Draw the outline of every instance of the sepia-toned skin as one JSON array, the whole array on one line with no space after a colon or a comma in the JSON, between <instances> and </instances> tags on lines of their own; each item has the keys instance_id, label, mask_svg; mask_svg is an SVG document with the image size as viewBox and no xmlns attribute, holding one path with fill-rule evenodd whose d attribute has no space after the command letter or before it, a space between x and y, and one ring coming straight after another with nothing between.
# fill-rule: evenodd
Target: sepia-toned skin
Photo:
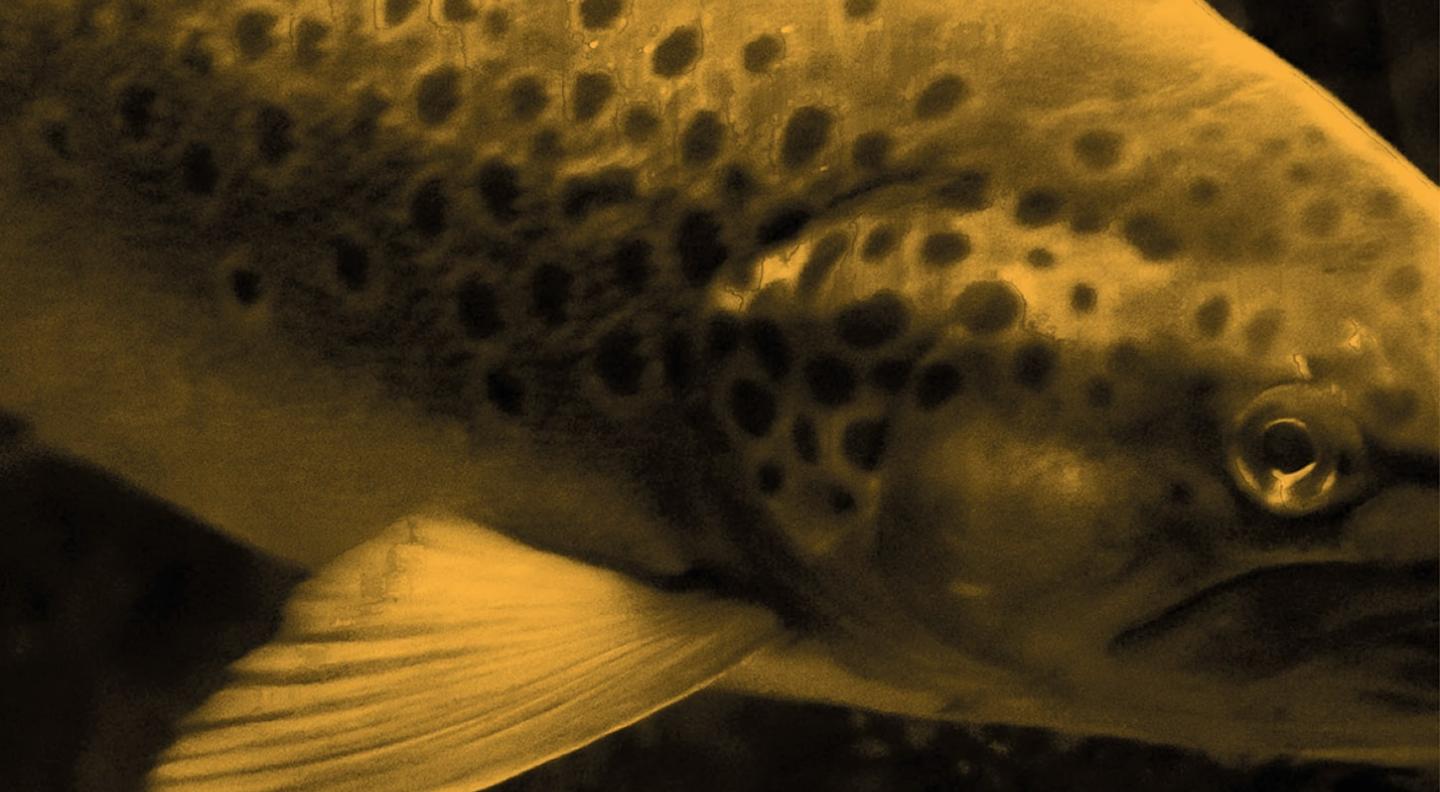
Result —
<instances>
[{"instance_id":1,"label":"sepia-toned skin","mask_svg":"<svg viewBox=\"0 0 1440 792\"><path fill-rule=\"evenodd\" d=\"M1437 188L1320 89L1197 3L1177 0L1054 3L825 0L786 2L527 2L19 2L0 9L0 206L0 408L23 417L43 441L96 462L263 550L316 569L404 515L436 508L661 586L700 583L768 607L847 674L914 692L914 698L834 688L808 694L948 718L1007 721L1196 746L1227 756L1294 753L1433 765L1436 742L1437 389L1440 356ZM749 686L796 694L777 671Z\"/></svg>"}]
</instances>

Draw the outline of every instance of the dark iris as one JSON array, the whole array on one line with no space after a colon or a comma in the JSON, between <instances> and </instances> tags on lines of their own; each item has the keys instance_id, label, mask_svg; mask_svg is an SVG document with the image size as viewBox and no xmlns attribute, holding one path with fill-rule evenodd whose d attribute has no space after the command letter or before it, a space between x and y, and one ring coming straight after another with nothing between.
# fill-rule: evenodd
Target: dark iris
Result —
<instances>
[{"instance_id":1,"label":"dark iris","mask_svg":"<svg viewBox=\"0 0 1440 792\"><path fill-rule=\"evenodd\" d=\"M1317 461L1316 450L1307 428L1301 422L1290 420L1282 420L1271 424L1265 429L1261 439L1261 451L1263 463L1272 470L1287 474L1296 472Z\"/></svg>"}]
</instances>

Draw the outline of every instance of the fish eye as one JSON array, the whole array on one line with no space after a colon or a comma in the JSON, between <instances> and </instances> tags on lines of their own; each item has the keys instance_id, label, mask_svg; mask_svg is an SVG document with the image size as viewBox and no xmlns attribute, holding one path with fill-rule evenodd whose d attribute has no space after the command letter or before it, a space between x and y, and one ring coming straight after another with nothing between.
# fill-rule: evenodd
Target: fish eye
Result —
<instances>
[{"instance_id":1,"label":"fish eye","mask_svg":"<svg viewBox=\"0 0 1440 792\"><path fill-rule=\"evenodd\" d=\"M1363 488L1363 437L1358 427L1335 397L1307 385L1292 384L1274 387L1260 394L1237 416L1227 441L1228 466L1238 488L1263 508L1284 516L1303 516L1352 500Z\"/></svg>"}]
</instances>

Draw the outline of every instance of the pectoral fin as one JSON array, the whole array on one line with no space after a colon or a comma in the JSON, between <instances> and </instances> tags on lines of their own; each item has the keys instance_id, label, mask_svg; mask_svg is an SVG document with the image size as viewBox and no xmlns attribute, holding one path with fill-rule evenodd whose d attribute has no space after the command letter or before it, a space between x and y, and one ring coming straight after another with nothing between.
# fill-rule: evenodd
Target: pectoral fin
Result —
<instances>
[{"instance_id":1,"label":"pectoral fin","mask_svg":"<svg viewBox=\"0 0 1440 792\"><path fill-rule=\"evenodd\" d=\"M618 574L527 547L470 522L430 518L405 520L339 558L296 591L276 639L238 661L231 681L182 724L180 738L161 758L150 779L151 789L220 790L473 790L498 782L623 727L711 682L780 633L777 621L768 611L699 594L661 592Z\"/></svg>"}]
</instances>

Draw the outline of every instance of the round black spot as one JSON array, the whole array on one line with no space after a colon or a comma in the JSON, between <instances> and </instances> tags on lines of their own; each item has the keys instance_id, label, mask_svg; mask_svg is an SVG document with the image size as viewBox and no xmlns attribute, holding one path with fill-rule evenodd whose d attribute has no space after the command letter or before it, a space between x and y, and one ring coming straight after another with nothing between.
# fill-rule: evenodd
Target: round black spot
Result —
<instances>
[{"instance_id":1,"label":"round black spot","mask_svg":"<svg viewBox=\"0 0 1440 792\"><path fill-rule=\"evenodd\" d=\"M850 248L850 239L847 233L840 231L833 231L817 242L797 278L796 291L801 294L813 293L827 279L837 263L843 258Z\"/></svg>"},{"instance_id":2,"label":"round black spot","mask_svg":"<svg viewBox=\"0 0 1440 792\"><path fill-rule=\"evenodd\" d=\"M934 119L949 114L963 101L968 97L969 89L965 81L957 75L947 74L935 78L921 91L916 100L914 110L915 116L920 119Z\"/></svg>"},{"instance_id":3,"label":"round black spot","mask_svg":"<svg viewBox=\"0 0 1440 792\"><path fill-rule=\"evenodd\" d=\"M762 245L771 245L795 239L813 217L812 212L808 206L796 204L787 204L776 209L760 221L756 233L756 241Z\"/></svg>"},{"instance_id":4,"label":"round black spot","mask_svg":"<svg viewBox=\"0 0 1440 792\"><path fill-rule=\"evenodd\" d=\"M878 0L844 0L843 8L847 17L854 18L862 18L871 14L875 11L878 6Z\"/></svg>"},{"instance_id":5,"label":"round black spot","mask_svg":"<svg viewBox=\"0 0 1440 792\"><path fill-rule=\"evenodd\" d=\"M1398 427L1414 418L1419 411L1420 399L1415 389L1400 387L1391 387L1376 385L1366 389L1363 394L1366 405L1370 412L1383 419L1387 425Z\"/></svg>"},{"instance_id":6,"label":"round black spot","mask_svg":"<svg viewBox=\"0 0 1440 792\"><path fill-rule=\"evenodd\" d=\"M869 382L877 389L886 393L895 394L903 390L908 383L914 367L914 362L908 359L889 358L880 361L874 365L869 374Z\"/></svg>"},{"instance_id":7,"label":"round black spot","mask_svg":"<svg viewBox=\"0 0 1440 792\"><path fill-rule=\"evenodd\" d=\"M969 284L954 301L952 313L956 321L970 333L978 335L990 335L1009 329L1019 320L1024 307L1021 295L1008 282L996 280L983 280Z\"/></svg>"},{"instance_id":8,"label":"round black spot","mask_svg":"<svg viewBox=\"0 0 1440 792\"><path fill-rule=\"evenodd\" d=\"M742 50L742 60L744 68L749 72L758 74L767 72L784 54L784 41L781 37L771 34L763 34L745 44Z\"/></svg>"},{"instance_id":9,"label":"round black spot","mask_svg":"<svg viewBox=\"0 0 1440 792\"><path fill-rule=\"evenodd\" d=\"M446 21L458 23L473 20L478 14L478 10L471 0L444 0L442 7L442 15Z\"/></svg>"},{"instance_id":10,"label":"round black spot","mask_svg":"<svg viewBox=\"0 0 1440 792\"><path fill-rule=\"evenodd\" d=\"M934 193L937 200L943 207L961 212L970 212L983 210L991 205L990 188L990 178L987 172L971 169L959 171L941 183Z\"/></svg>"},{"instance_id":11,"label":"round black spot","mask_svg":"<svg viewBox=\"0 0 1440 792\"><path fill-rule=\"evenodd\" d=\"M627 140L634 144L642 143L652 138L659 128L660 120L652 110L643 106L635 106L626 110L622 120L622 131Z\"/></svg>"},{"instance_id":12,"label":"round black spot","mask_svg":"<svg viewBox=\"0 0 1440 792\"><path fill-rule=\"evenodd\" d=\"M973 251L969 237L961 232L948 231L931 233L924 239L921 249L921 258L927 265L938 268L951 266L965 259Z\"/></svg>"},{"instance_id":13,"label":"round black spot","mask_svg":"<svg viewBox=\"0 0 1440 792\"><path fill-rule=\"evenodd\" d=\"M457 68L450 66L440 66L422 76L417 83L415 100L419 119L423 124L432 125L441 124L450 118L460 105L460 88L461 72Z\"/></svg>"},{"instance_id":14,"label":"round black spot","mask_svg":"<svg viewBox=\"0 0 1440 792\"><path fill-rule=\"evenodd\" d=\"M666 336L662 349L662 365L666 383L674 393L682 393L692 384L695 373L695 362L691 340L687 333L676 332Z\"/></svg>"},{"instance_id":15,"label":"round black spot","mask_svg":"<svg viewBox=\"0 0 1440 792\"><path fill-rule=\"evenodd\" d=\"M158 98L157 92L152 88L142 85L128 85L121 90L118 102L118 111L124 136L134 140L143 140L150 134L154 119L154 106Z\"/></svg>"},{"instance_id":16,"label":"round black spot","mask_svg":"<svg viewBox=\"0 0 1440 792\"><path fill-rule=\"evenodd\" d=\"M857 384L856 376L851 366L841 359L831 356L823 356L807 361L803 368L804 379L815 402L824 407L836 407L848 403L853 397Z\"/></svg>"},{"instance_id":17,"label":"round black spot","mask_svg":"<svg viewBox=\"0 0 1440 792\"><path fill-rule=\"evenodd\" d=\"M722 169L719 178L721 191L729 203L743 204L755 190L756 185L754 180L743 166L736 164L732 164Z\"/></svg>"},{"instance_id":18,"label":"round black spot","mask_svg":"<svg viewBox=\"0 0 1440 792\"><path fill-rule=\"evenodd\" d=\"M1137 250L1146 261L1163 261L1175 258L1182 251L1182 244L1177 234L1167 223L1155 215L1144 213L1133 216L1125 221L1122 230L1125 240Z\"/></svg>"},{"instance_id":19,"label":"round black spot","mask_svg":"<svg viewBox=\"0 0 1440 792\"><path fill-rule=\"evenodd\" d=\"M706 356L712 361L718 362L727 359L738 349L741 342L742 334L740 320L731 312L721 312L711 317L706 327Z\"/></svg>"},{"instance_id":20,"label":"round black spot","mask_svg":"<svg viewBox=\"0 0 1440 792\"><path fill-rule=\"evenodd\" d=\"M845 343L853 347L864 349L876 347L898 338L907 329L910 317L909 310L903 298L891 290L882 290L864 299L852 303L838 313L835 320L837 335Z\"/></svg>"},{"instance_id":21,"label":"round black spot","mask_svg":"<svg viewBox=\"0 0 1440 792\"><path fill-rule=\"evenodd\" d=\"M547 127L541 129L534 134L531 145L532 158L537 161L543 162L560 160L564 155L563 137L560 131L552 127Z\"/></svg>"},{"instance_id":22,"label":"round black spot","mask_svg":"<svg viewBox=\"0 0 1440 792\"><path fill-rule=\"evenodd\" d=\"M604 386L614 394L628 396L639 392L647 361L638 351L640 340L638 335L628 330L621 329L608 332L598 343L594 360L595 370Z\"/></svg>"},{"instance_id":23,"label":"round black spot","mask_svg":"<svg viewBox=\"0 0 1440 792\"><path fill-rule=\"evenodd\" d=\"M1306 206L1301 212L1300 221L1301 228L1309 235L1322 237L1332 235L1340 225L1341 217L1341 206L1333 200L1327 199L1319 199Z\"/></svg>"},{"instance_id":24,"label":"round black spot","mask_svg":"<svg viewBox=\"0 0 1440 792\"><path fill-rule=\"evenodd\" d=\"M370 261L368 251L362 246L347 238L334 238L330 244L336 278L349 291L360 291L368 284L370 271Z\"/></svg>"},{"instance_id":25,"label":"round black spot","mask_svg":"<svg viewBox=\"0 0 1440 792\"><path fill-rule=\"evenodd\" d=\"M1293 473L1313 463L1316 459L1316 450L1308 430L1304 425L1294 421L1285 420L1273 423L1264 430L1261 439L1261 458L1263 463L1273 470L1283 473Z\"/></svg>"},{"instance_id":26,"label":"round black spot","mask_svg":"<svg viewBox=\"0 0 1440 792\"><path fill-rule=\"evenodd\" d=\"M256 114L256 142L257 150L264 162L274 165L282 163L296 148L291 136L294 125L291 115L284 108L267 104L260 107Z\"/></svg>"},{"instance_id":27,"label":"round black spot","mask_svg":"<svg viewBox=\"0 0 1440 792\"><path fill-rule=\"evenodd\" d=\"M694 114L682 133L680 141L681 160L687 165L694 166L708 165L718 157L723 143L726 128L717 112L702 109Z\"/></svg>"},{"instance_id":28,"label":"round black spot","mask_svg":"<svg viewBox=\"0 0 1440 792\"><path fill-rule=\"evenodd\" d=\"M531 121L538 117L550 103L548 93L542 81L534 76L523 76L517 78L510 83L508 91L509 108L514 118L523 121Z\"/></svg>"},{"instance_id":29,"label":"round black spot","mask_svg":"<svg viewBox=\"0 0 1440 792\"><path fill-rule=\"evenodd\" d=\"M575 220L582 218L592 210L624 204L634 200L638 193L635 175L631 169L617 166L604 168L592 174L575 176L567 180L562 189L561 208L566 217Z\"/></svg>"},{"instance_id":30,"label":"round black spot","mask_svg":"<svg viewBox=\"0 0 1440 792\"><path fill-rule=\"evenodd\" d=\"M393 27L405 21L419 6L421 0L384 0L384 22L386 26Z\"/></svg>"},{"instance_id":31,"label":"round black spot","mask_svg":"<svg viewBox=\"0 0 1440 792\"><path fill-rule=\"evenodd\" d=\"M1055 222L1060 216L1064 201L1058 194L1047 190L1037 189L1024 192L1018 200L1015 211L1015 219L1019 224L1029 227L1039 227Z\"/></svg>"},{"instance_id":32,"label":"round black spot","mask_svg":"<svg viewBox=\"0 0 1440 792\"><path fill-rule=\"evenodd\" d=\"M1078 160L1084 165L1095 170L1108 170L1120 162L1124 139L1120 134L1109 130L1098 129L1087 131L1076 137L1073 143L1073 149Z\"/></svg>"},{"instance_id":33,"label":"round black spot","mask_svg":"<svg viewBox=\"0 0 1440 792\"><path fill-rule=\"evenodd\" d=\"M1109 222L1105 214L1095 207L1078 207L1071 218L1070 228L1075 234L1087 235L1101 232L1108 227Z\"/></svg>"},{"instance_id":34,"label":"round black spot","mask_svg":"<svg viewBox=\"0 0 1440 792\"><path fill-rule=\"evenodd\" d=\"M610 75L598 72L582 72L576 76L572 93L573 112L575 120L583 122L593 119L600 113L615 93L615 83Z\"/></svg>"},{"instance_id":35,"label":"round black spot","mask_svg":"<svg viewBox=\"0 0 1440 792\"><path fill-rule=\"evenodd\" d=\"M890 225L882 225L871 230L864 239L861 250L861 258L867 261L875 261L884 257L896 249L900 240L899 230Z\"/></svg>"},{"instance_id":36,"label":"round black spot","mask_svg":"<svg viewBox=\"0 0 1440 792\"><path fill-rule=\"evenodd\" d=\"M862 419L851 422L843 431L841 446L844 457L854 466L865 471L873 471L878 467L886 447L888 431L888 422L883 419Z\"/></svg>"},{"instance_id":37,"label":"round black spot","mask_svg":"<svg viewBox=\"0 0 1440 792\"><path fill-rule=\"evenodd\" d=\"M879 131L872 131L858 135L852 145L852 161L859 168L871 170L880 170L886 166L893 146L893 140L887 133Z\"/></svg>"},{"instance_id":38,"label":"round black spot","mask_svg":"<svg viewBox=\"0 0 1440 792\"><path fill-rule=\"evenodd\" d=\"M1080 314L1087 314L1095 311L1098 299L1097 290L1091 285L1087 283L1077 283L1072 287L1070 303L1073 311Z\"/></svg>"},{"instance_id":39,"label":"round black spot","mask_svg":"<svg viewBox=\"0 0 1440 792\"><path fill-rule=\"evenodd\" d=\"M1020 346L1015 352L1013 374L1015 381L1023 387L1036 391L1044 390L1050 382L1056 363L1056 354L1050 346L1037 342L1030 342Z\"/></svg>"},{"instance_id":40,"label":"round black spot","mask_svg":"<svg viewBox=\"0 0 1440 792\"><path fill-rule=\"evenodd\" d=\"M772 461L762 464L757 471L757 486L762 493L768 495L778 492L783 485L784 481L783 469L776 463Z\"/></svg>"},{"instance_id":41,"label":"round black spot","mask_svg":"<svg viewBox=\"0 0 1440 792\"><path fill-rule=\"evenodd\" d=\"M275 14L261 10L252 10L244 13L238 17L233 30L234 40L241 56L247 59L255 59L263 56L275 46L274 29L279 20Z\"/></svg>"},{"instance_id":42,"label":"round black spot","mask_svg":"<svg viewBox=\"0 0 1440 792\"><path fill-rule=\"evenodd\" d=\"M1049 269L1055 265L1055 257L1053 253L1045 248L1034 248L1026 252L1026 260L1028 264L1037 269Z\"/></svg>"},{"instance_id":43,"label":"round black spot","mask_svg":"<svg viewBox=\"0 0 1440 792\"><path fill-rule=\"evenodd\" d=\"M1283 323L1283 311L1276 309L1267 309L1259 312L1247 322L1244 331L1248 353L1252 355L1260 355L1268 351L1278 335Z\"/></svg>"},{"instance_id":44,"label":"round black spot","mask_svg":"<svg viewBox=\"0 0 1440 792\"><path fill-rule=\"evenodd\" d=\"M652 257L654 249L648 240L637 238L622 241L608 259L618 282L629 293L638 294L644 290L649 282L653 271Z\"/></svg>"},{"instance_id":45,"label":"round black spot","mask_svg":"<svg viewBox=\"0 0 1440 792\"><path fill-rule=\"evenodd\" d=\"M437 236L445 231L448 221L449 201L443 181L438 177L425 180L417 188L411 198L410 207L410 223L421 234L430 237Z\"/></svg>"},{"instance_id":46,"label":"round black spot","mask_svg":"<svg viewBox=\"0 0 1440 792\"><path fill-rule=\"evenodd\" d=\"M915 395L917 406L925 410L932 410L940 406L960 392L963 386L963 377L961 371L953 364L941 362L927 365L918 373Z\"/></svg>"},{"instance_id":47,"label":"round black spot","mask_svg":"<svg viewBox=\"0 0 1440 792\"><path fill-rule=\"evenodd\" d=\"M1189 484L1183 481L1175 481L1170 484L1166 494L1166 500L1173 505L1182 507L1190 505L1193 501L1194 495L1193 491Z\"/></svg>"},{"instance_id":48,"label":"round black spot","mask_svg":"<svg viewBox=\"0 0 1440 792\"><path fill-rule=\"evenodd\" d=\"M1086 403L1095 408L1102 409L1109 407L1113 403L1114 397L1113 387L1109 381L1099 378L1094 378L1087 383L1084 391Z\"/></svg>"},{"instance_id":49,"label":"round black spot","mask_svg":"<svg viewBox=\"0 0 1440 792\"><path fill-rule=\"evenodd\" d=\"M212 150L208 145L201 143L192 143L187 145L183 151L179 162L182 187L187 192L198 195L212 195L217 188L220 178L220 173Z\"/></svg>"},{"instance_id":50,"label":"round black spot","mask_svg":"<svg viewBox=\"0 0 1440 792\"><path fill-rule=\"evenodd\" d=\"M721 239L722 227L713 213L705 210L692 210L683 215L676 227L674 238L674 250L679 260L682 274L691 286L700 286L709 282L729 256L729 249Z\"/></svg>"},{"instance_id":51,"label":"round black spot","mask_svg":"<svg viewBox=\"0 0 1440 792\"><path fill-rule=\"evenodd\" d=\"M1309 163L1298 162L1291 165L1287 170L1287 175L1291 181L1297 184L1306 184L1313 181L1316 175L1315 170Z\"/></svg>"},{"instance_id":52,"label":"round black spot","mask_svg":"<svg viewBox=\"0 0 1440 792\"><path fill-rule=\"evenodd\" d=\"M1112 372L1122 375L1132 376L1142 374L1147 364L1146 358L1137 343L1131 340L1121 340L1114 343L1109 349L1107 355L1107 366Z\"/></svg>"},{"instance_id":53,"label":"round black spot","mask_svg":"<svg viewBox=\"0 0 1440 792\"><path fill-rule=\"evenodd\" d=\"M1200 305L1195 312L1195 320L1196 328L1202 336L1213 338L1223 333L1230 319L1231 309L1229 301L1223 296L1216 295L1210 298Z\"/></svg>"},{"instance_id":54,"label":"round black spot","mask_svg":"<svg viewBox=\"0 0 1440 792\"><path fill-rule=\"evenodd\" d=\"M1190 200L1197 205L1206 206L1213 204L1219 199L1220 187L1212 178L1200 177L1192 181L1187 189L1187 194Z\"/></svg>"},{"instance_id":55,"label":"round black spot","mask_svg":"<svg viewBox=\"0 0 1440 792\"><path fill-rule=\"evenodd\" d=\"M504 329L504 323L500 315L499 302L494 289L488 284L472 276L461 282L455 292L456 310L457 316L467 337L476 340L483 340L493 337Z\"/></svg>"},{"instance_id":56,"label":"round black spot","mask_svg":"<svg viewBox=\"0 0 1440 792\"><path fill-rule=\"evenodd\" d=\"M769 433L777 416L777 407L775 399L771 392L759 383L748 379L740 379L731 384L729 396L729 404L731 415L737 426L745 432L755 437L763 437Z\"/></svg>"},{"instance_id":57,"label":"round black spot","mask_svg":"<svg viewBox=\"0 0 1440 792\"><path fill-rule=\"evenodd\" d=\"M555 326L565 323L567 317L567 307L570 300L574 277L570 271L553 264L546 264L537 268L532 275L530 286L532 301L532 312L548 325Z\"/></svg>"},{"instance_id":58,"label":"round black spot","mask_svg":"<svg viewBox=\"0 0 1440 792\"><path fill-rule=\"evenodd\" d=\"M755 317L746 321L744 328L746 343L761 367L772 380L779 381L788 375L792 357L790 345L781 327L775 321L762 317Z\"/></svg>"},{"instance_id":59,"label":"round black spot","mask_svg":"<svg viewBox=\"0 0 1440 792\"><path fill-rule=\"evenodd\" d=\"M621 0L581 0L579 7L580 18L583 26L590 29L599 29L611 26L619 16L623 9Z\"/></svg>"},{"instance_id":60,"label":"round black spot","mask_svg":"<svg viewBox=\"0 0 1440 792\"><path fill-rule=\"evenodd\" d=\"M652 71L659 76L669 78L677 77L691 68L700 54L700 38L699 31L692 27L684 26L675 29L656 46L652 56Z\"/></svg>"},{"instance_id":61,"label":"round black spot","mask_svg":"<svg viewBox=\"0 0 1440 792\"><path fill-rule=\"evenodd\" d=\"M853 494L843 487L836 486L831 489L828 500L829 506L833 513L838 514L846 514L855 510L857 503Z\"/></svg>"},{"instance_id":62,"label":"round black spot","mask_svg":"<svg viewBox=\"0 0 1440 792\"><path fill-rule=\"evenodd\" d=\"M476 175L475 186L482 204L496 220L502 223L508 223L517 218L519 214L516 204L521 194L518 171L512 166L498 159L491 159L481 165Z\"/></svg>"},{"instance_id":63,"label":"round black spot","mask_svg":"<svg viewBox=\"0 0 1440 792\"><path fill-rule=\"evenodd\" d=\"M253 270L245 268L238 268L231 271L230 276L230 285L232 293L237 302L246 306L252 305L258 301L262 295L260 274Z\"/></svg>"},{"instance_id":64,"label":"round black spot","mask_svg":"<svg viewBox=\"0 0 1440 792\"><path fill-rule=\"evenodd\" d=\"M504 8L490 8L485 14L483 21L483 28L488 35L493 38L499 38L508 32L510 25L509 14Z\"/></svg>"},{"instance_id":65,"label":"round black spot","mask_svg":"<svg viewBox=\"0 0 1440 792\"><path fill-rule=\"evenodd\" d=\"M316 66L324 57L323 43L329 37L330 27L324 23L310 18L304 18L297 23L294 30L295 56L298 64L303 68L310 68Z\"/></svg>"},{"instance_id":66,"label":"round black spot","mask_svg":"<svg viewBox=\"0 0 1440 792\"><path fill-rule=\"evenodd\" d=\"M817 431L811 419L804 415L799 415L794 420L791 430L791 441L798 457L803 461L809 464L817 464L819 459L819 441Z\"/></svg>"},{"instance_id":67,"label":"round black spot","mask_svg":"<svg viewBox=\"0 0 1440 792\"><path fill-rule=\"evenodd\" d=\"M524 386L522 381L504 369L494 369L486 374L486 397L489 402L502 412L508 415L517 416L523 414L524 394Z\"/></svg>"},{"instance_id":68,"label":"round black spot","mask_svg":"<svg viewBox=\"0 0 1440 792\"><path fill-rule=\"evenodd\" d=\"M805 106L794 111L785 124L780 143L780 162L785 168L795 169L811 163L819 154L828 142L833 124L833 116L827 111L817 106Z\"/></svg>"},{"instance_id":69,"label":"round black spot","mask_svg":"<svg viewBox=\"0 0 1440 792\"><path fill-rule=\"evenodd\" d=\"M204 76L211 74L214 64L214 55L199 34L193 34L181 47L179 57L180 63L197 75Z\"/></svg>"},{"instance_id":70,"label":"round black spot","mask_svg":"<svg viewBox=\"0 0 1440 792\"><path fill-rule=\"evenodd\" d=\"M1423 284L1423 277L1419 269L1413 265L1403 265L1392 270L1385 278L1382 285L1384 293L1393 300L1402 300L1412 296L1419 292Z\"/></svg>"}]
</instances>

